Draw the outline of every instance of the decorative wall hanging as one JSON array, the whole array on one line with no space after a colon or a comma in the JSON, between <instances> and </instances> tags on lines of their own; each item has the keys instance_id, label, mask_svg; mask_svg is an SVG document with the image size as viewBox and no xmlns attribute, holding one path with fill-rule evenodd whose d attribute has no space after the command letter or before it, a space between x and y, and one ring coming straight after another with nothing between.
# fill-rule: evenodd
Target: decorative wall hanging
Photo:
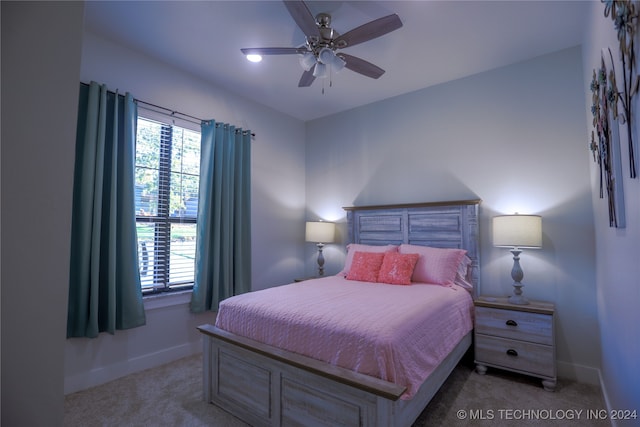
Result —
<instances>
[{"instance_id":1,"label":"decorative wall hanging","mask_svg":"<svg viewBox=\"0 0 640 427\"><path fill-rule=\"evenodd\" d=\"M621 158L618 126L616 122L617 108L617 99L615 87L611 82L615 82L615 73L612 69L608 75L605 63L605 51L601 56L601 65L598 70L594 70L591 84L593 124L596 132L592 131L590 147L594 157L599 166L600 182L600 198L604 198L605 190L608 202L609 220L609 227L624 228L626 224L624 210L624 197L622 186ZM611 67L613 63L610 51L607 50L609 54Z\"/></svg>"},{"instance_id":2,"label":"decorative wall hanging","mask_svg":"<svg viewBox=\"0 0 640 427\"><path fill-rule=\"evenodd\" d=\"M633 139L632 112L632 98L638 92L640 81L635 64L635 50L634 41L638 24L638 14L636 10L636 6L632 0L601 0L605 5L604 15L613 20L619 42L620 54L622 65L622 91L618 90L615 80L615 75L611 82L613 89L613 94L617 99L615 103L619 100L623 110L619 115L615 107L615 114L622 124L626 124L628 139L630 178L637 178L637 166L638 153L637 140Z\"/></svg>"},{"instance_id":3,"label":"decorative wall hanging","mask_svg":"<svg viewBox=\"0 0 640 427\"><path fill-rule=\"evenodd\" d=\"M618 102L618 93L616 85L615 72L613 56L610 49L603 49L601 55L601 61L608 63L610 72L608 74L609 86L606 91L607 115L609 122L614 125L610 127L610 152L612 189L613 195L615 222L614 226L618 228L625 228L626 224L623 184L622 162L620 136L619 117L617 106ZM629 119L626 123L630 123Z\"/></svg>"}]
</instances>

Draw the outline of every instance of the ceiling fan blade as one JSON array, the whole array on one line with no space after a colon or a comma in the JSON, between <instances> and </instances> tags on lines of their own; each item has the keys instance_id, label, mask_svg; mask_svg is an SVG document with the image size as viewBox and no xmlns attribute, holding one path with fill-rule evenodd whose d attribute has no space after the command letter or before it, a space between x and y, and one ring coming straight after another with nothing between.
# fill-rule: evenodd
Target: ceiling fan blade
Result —
<instances>
[{"instance_id":1,"label":"ceiling fan blade","mask_svg":"<svg viewBox=\"0 0 640 427\"><path fill-rule=\"evenodd\" d=\"M296 54L302 54L308 51L307 48L303 47L298 48L292 47L269 47L265 48L242 48L241 51L244 55L254 54L261 55L273 55Z\"/></svg>"},{"instance_id":2,"label":"ceiling fan blade","mask_svg":"<svg viewBox=\"0 0 640 427\"><path fill-rule=\"evenodd\" d=\"M313 72L315 68L315 64L310 70L306 71L304 71L299 82L298 87L306 87L311 86L311 85L314 81L316 77L313 76Z\"/></svg>"},{"instance_id":3,"label":"ceiling fan blade","mask_svg":"<svg viewBox=\"0 0 640 427\"><path fill-rule=\"evenodd\" d=\"M379 67L369 62L357 57L351 55L345 54L341 52L338 56L340 56L344 59L346 63L345 67L353 71L374 79L377 79L385 73L385 71Z\"/></svg>"},{"instance_id":4,"label":"ceiling fan blade","mask_svg":"<svg viewBox=\"0 0 640 427\"><path fill-rule=\"evenodd\" d=\"M318 38L320 34L314 18L306 5L303 1L284 1L285 6L298 26L307 37L314 37Z\"/></svg>"},{"instance_id":5,"label":"ceiling fan blade","mask_svg":"<svg viewBox=\"0 0 640 427\"><path fill-rule=\"evenodd\" d=\"M340 48L351 46L379 37L402 27L403 24L397 14L392 14L378 19L362 25L336 38L335 43Z\"/></svg>"}]
</instances>

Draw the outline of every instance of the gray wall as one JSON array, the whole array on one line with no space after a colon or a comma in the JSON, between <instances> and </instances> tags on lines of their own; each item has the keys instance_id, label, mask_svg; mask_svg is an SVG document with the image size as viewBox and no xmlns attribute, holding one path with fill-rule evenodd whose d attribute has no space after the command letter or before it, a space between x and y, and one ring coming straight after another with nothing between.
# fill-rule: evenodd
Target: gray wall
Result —
<instances>
[{"instance_id":1,"label":"gray wall","mask_svg":"<svg viewBox=\"0 0 640 427\"><path fill-rule=\"evenodd\" d=\"M3 1L1 5L2 49L2 196L2 288L1 323L2 398L1 421L2 426L53 426L63 424L63 367L68 287L70 217L82 27L83 3L29 2L16 3Z\"/></svg>"},{"instance_id":2,"label":"gray wall","mask_svg":"<svg viewBox=\"0 0 640 427\"><path fill-rule=\"evenodd\" d=\"M640 335L637 330L640 323L640 311L638 307L640 298L640 178L629 179L627 136L626 127L621 126L621 135L624 195L627 224L626 229L615 229L608 226L607 200L598 198L599 174L597 165L590 161L593 202L595 217L596 243L597 297L602 347L602 384L609 406L616 409L640 409ZM590 111L591 97L589 87L593 70L600 66L601 49L610 47L616 60L617 81L622 82L622 72L618 55L616 32L610 19L603 16L604 6L599 2L593 2L589 24L590 31L586 35L583 47L583 64L584 74L583 91L586 106L585 113L590 133L592 116ZM639 147L640 129L639 98L636 94L633 105L634 137ZM638 425L639 421L628 420L617 425Z\"/></svg>"},{"instance_id":3,"label":"gray wall","mask_svg":"<svg viewBox=\"0 0 640 427\"><path fill-rule=\"evenodd\" d=\"M341 206L481 198L481 243L482 295L506 295L512 292L510 272L513 261L509 251L491 245L491 216L517 212L543 215L543 249L525 251L521 256L526 296L555 302L557 306L557 337L559 369L561 375L597 383L600 362L595 279L595 250L589 167L590 154L586 148L581 49L577 47L397 97L343 113L309 122L307 126L307 198L308 216L345 222ZM344 250L341 244L325 248L328 273L340 271ZM307 250L308 265L313 266L313 252ZM584 334L585 329L596 333Z\"/></svg>"}]
</instances>

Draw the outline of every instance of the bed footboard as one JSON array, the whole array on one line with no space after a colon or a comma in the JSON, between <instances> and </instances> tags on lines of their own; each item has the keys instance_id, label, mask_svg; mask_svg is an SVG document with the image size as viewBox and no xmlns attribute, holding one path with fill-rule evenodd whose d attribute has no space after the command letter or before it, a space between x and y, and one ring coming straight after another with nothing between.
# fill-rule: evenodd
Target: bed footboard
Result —
<instances>
[{"instance_id":1,"label":"bed footboard","mask_svg":"<svg viewBox=\"0 0 640 427\"><path fill-rule=\"evenodd\" d=\"M253 426L275 426L294 425L317 426L369 426L390 427L410 426L437 390L469 346L470 341L463 340L451 357L446 369L435 384L425 384L424 400L417 397L409 401L399 399L406 389L392 383L358 373L273 347L223 331L211 325L203 325L197 328L203 333L203 393L206 401L213 403Z\"/></svg>"}]
</instances>

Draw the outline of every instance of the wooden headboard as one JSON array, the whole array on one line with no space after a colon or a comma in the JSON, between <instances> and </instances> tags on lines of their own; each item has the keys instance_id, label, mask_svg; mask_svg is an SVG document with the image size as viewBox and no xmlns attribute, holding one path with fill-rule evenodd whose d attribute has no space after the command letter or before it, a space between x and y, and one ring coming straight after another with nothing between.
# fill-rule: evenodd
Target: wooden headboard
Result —
<instances>
[{"instance_id":1,"label":"wooden headboard","mask_svg":"<svg viewBox=\"0 0 640 427\"><path fill-rule=\"evenodd\" d=\"M445 248L459 248L467 250L467 254L472 261L472 276L475 297L480 294L479 250L479 236L478 221L480 200L465 200L460 201L352 207L343 207L347 214L348 235L347 243L356 243L372 245L400 244L404 243L409 244Z\"/></svg>"}]
</instances>

